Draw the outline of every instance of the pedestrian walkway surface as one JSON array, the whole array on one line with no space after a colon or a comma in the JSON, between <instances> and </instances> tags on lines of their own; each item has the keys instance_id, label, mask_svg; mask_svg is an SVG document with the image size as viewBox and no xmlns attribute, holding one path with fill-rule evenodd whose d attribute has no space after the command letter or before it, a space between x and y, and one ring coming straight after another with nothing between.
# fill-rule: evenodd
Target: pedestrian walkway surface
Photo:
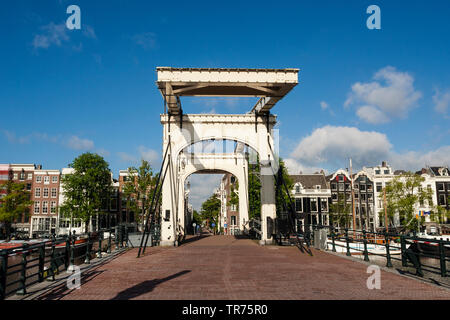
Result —
<instances>
[{"instance_id":1,"label":"pedestrian walkway surface","mask_svg":"<svg viewBox=\"0 0 450 320\"><path fill-rule=\"evenodd\" d=\"M367 265L324 252L313 250L313 257L301 252L295 247L260 246L253 240L231 236L208 236L200 239L192 238L182 246L169 248L153 247L147 248L145 256L136 259L138 249L132 249L109 262L98 266L82 274L81 289L68 290L64 283L36 299L103 300L153 299L168 300L188 299L193 300L223 299L242 300L257 300L352 299L424 299L429 300L450 299L450 291L426 283L381 270L381 289L368 290L366 283L368 278Z\"/></svg>"}]
</instances>

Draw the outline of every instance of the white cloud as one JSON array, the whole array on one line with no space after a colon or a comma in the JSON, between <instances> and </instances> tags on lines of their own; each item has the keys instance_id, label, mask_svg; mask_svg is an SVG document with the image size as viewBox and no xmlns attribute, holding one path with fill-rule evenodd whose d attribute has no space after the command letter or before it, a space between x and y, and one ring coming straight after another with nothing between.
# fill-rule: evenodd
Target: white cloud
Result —
<instances>
[{"instance_id":1,"label":"white cloud","mask_svg":"<svg viewBox=\"0 0 450 320\"><path fill-rule=\"evenodd\" d=\"M434 110L439 113L443 114L444 116L448 117L448 112L450 104L450 89L449 89L442 93L438 90L436 88L433 98L432 98L435 105Z\"/></svg>"},{"instance_id":2,"label":"white cloud","mask_svg":"<svg viewBox=\"0 0 450 320\"><path fill-rule=\"evenodd\" d=\"M48 49L51 45L61 46L65 42L69 42L70 40L69 33L65 23L57 24L50 22L49 24L41 27L42 32L34 36L32 43L33 48L37 50L40 49ZM97 39L94 29L88 25L82 25L82 34L87 38L93 39ZM83 47L81 42L80 44L71 46L74 51L81 51Z\"/></svg>"},{"instance_id":3,"label":"white cloud","mask_svg":"<svg viewBox=\"0 0 450 320\"><path fill-rule=\"evenodd\" d=\"M123 152L117 152L117 154L119 157L120 161L125 162L136 162L137 160L137 158L127 153Z\"/></svg>"},{"instance_id":4,"label":"white cloud","mask_svg":"<svg viewBox=\"0 0 450 320\"><path fill-rule=\"evenodd\" d=\"M290 173L297 174L300 170L304 173L309 173L319 171L322 166L331 170L348 167L349 163L349 158L352 158L354 168L358 169L364 166L371 166L382 163L380 161L386 160L392 165L394 169L400 169L416 171L427 165L434 166L450 165L450 145L442 146L435 150L427 151L420 151L416 150L401 152L395 152L393 146L385 134L373 131L362 131L354 127L344 127L327 126L314 130L310 135L305 137L299 142L294 150L285 161Z\"/></svg>"},{"instance_id":5,"label":"white cloud","mask_svg":"<svg viewBox=\"0 0 450 320\"><path fill-rule=\"evenodd\" d=\"M416 151L411 151L401 154L393 152L389 155L389 159L392 165L396 168L410 170L418 170L423 167L427 165L432 166L446 166L450 165L450 146L443 146L439 148L425 153Z\"/></svg>"},{"instance_id":6,"label":"white cloud","mask_svg":"<svg viewBox=\"0 0 450 320\"><path fill-rule=\"evenodd\" d=\"M372 78L376 81L365 83L358 82L352 85L352 89L344 105L346 108L353 104L357 105L357 115L363 120L373 124L380 123L384 123L395 118L406 118L410 110L415 107L417 102L422 96L421 92L415 90L413 85L414 79L408 72L399 72L393 67L388 66L378 71Z\"/></svg>"},{"instance_id":7,"label":"white cloud","mask_svg":"<svg viewBox=\"0 0 450 320\"><path fill-rule=\"evenodd\" d=\"M322 110L326 110L329 106L325 101L321 101L320 104Z\"/></svg>"},{"instance_id":8,"label":"white cloud","mask_svg":"<svg viewBox=\"0 0 450 320\"><path fill-rule=\"evenodd\" d=\"M43 48L46 49L52 45L61 46L62 42L68 41L69 37L67 33L67 29L64 23L59 24L55 24L52 22L47 25L42 27L43 33L35 35L32 44L35 49Z\"/></svg>"},{"instance_id":9,"label":"white cloud","mask_svg":"<svg viewBox=\"0 0 450 320\"><path fill-rule=\"evenodd\" d=\"M158 152L152 149L147 148L144 146L139 146L138 149L139 153L141 158L147 161L149 161L152 166L155 164L153 163L160 161L160 156Z\"/></svg>"},{"instance_id":10,"label":"white cloud","mask_svg":"<svg viewBox=\"0 0 450 320\"><path fill-rule=\"evenodd\" d=\"M70 137L66 143L66 146L70 148L70 149L79 150L90 150L94 148L94 143L92 140L86 139L82 139L77 136L74 135Z\"/></svg>"},{"instance_id":11,"label":"white cloud","mask_svg":"<svg viewBox=\"0 0 450 320\"><path fill-rule=\"evenodd\" d=\"M381 111L377 108L372 106L362 106L357 110L357 114L359 118L369 123L374 124L384 123L389 122L389 118L386 115L386 114Z\"/></svg>"},{"instance_id":12,"label":"white cloud","mask_svg":"<svg viewBox=\"0 0 450 320\"><path fill-rule=\"evenodd\" d=\"M317 166L325 164L339 165L344 159L352 158L355 165L365 165L370 164L373 160L385 155L391 150L391 144L385 135L377 132L361 131L354 127L343 127L326 126L315 130L312 134L302 139L290 156L292 158L308 166Z\"/></svg>"},{"instance_id":13,"label":"white cloud","mask_svg":"<svg viewBox=\"0 0 450 320\"><path fill-rule=\"evenodd\" d=\"M157 48L156 34L152 32L147 32L145 33L137 34L132 37L132 40L138 45L145 49L153 49Z\"/></svg>"}]
</instances>

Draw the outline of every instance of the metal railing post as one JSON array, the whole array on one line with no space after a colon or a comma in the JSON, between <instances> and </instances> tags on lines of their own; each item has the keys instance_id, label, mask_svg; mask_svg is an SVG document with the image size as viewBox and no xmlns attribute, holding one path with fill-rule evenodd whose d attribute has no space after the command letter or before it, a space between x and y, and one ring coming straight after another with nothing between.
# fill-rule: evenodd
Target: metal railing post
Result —
<instances>
[{"instance_id":1,"label":"metal railing post","mask_svg":"<svg viewBox=\"0 0 450 320\"><path fill-rule=\"evenodd\" d=\"M350 248L349 243L348 228L345 228L345 232L346 244L347 251L346 255L349 256L351 256Z\"/></svg>"},{"instance_id":2,"label":"metal railing post","mask_svg":"<svg viewBox=\"0 0 450 320\"><path fill-rule=\"evenodd\" d=\"M385 231L385 237L386 255L386 260L387 258L386 267L387 267L391 268L392 266L390 251L389 238L387 233Z\"/></svg>"},{"instance_id":3,"label":"metal railing post","mask_svg":"<svg viewBox=\"0 0 450 320\"><path fill-rule=\"evenodd\" d=\"M128 227L125 226L125 248L128 248Z\"/></svg>"},{"instance_id":4,"label":"metal railing post","mask_svg":"<svg viewBox=\"0 0 450 320\"><path fill-rule=\"evenodd\" d=\"M71 242L70 251L70 265L74 265L75 264L74 261L75 257L74 256L74 248L76 239L77 238L73 237Z\"/></svg>"},{"instance_id":5,"label":"metal railing post","mask_svg":"<svg viewBox=\"0 0 450 320\"><path fill-rule=\"evenodd\" d=\"M20 276L19 281L20 279L20 289L16 291L16 294L19 295L25 295L26 293L26 275L27 257L28 253L26 250L27 245L25 243L23 246L21 268Z\"/></svg>"},{"instance_id":6,"label":"metal railing post","mask_svg":"<svg viewBox=\"0 0 450 320\"><path fill-rule=\"evenodd\" d=\"M90 248L91 233L89 231L88 233L87 244L85 260L84 263L86 264L90 264L90 257L91 253Z\"/></svg>"},{"instance_id":7,"label":"metal railing post","mask_svg":"<svg viewBox=\"0 0 450 320\"><path fill-rule=\"evenodd\" d=\"M50 275L52 276L50 280L50 281L54 281L55 279L55 275L57 268L55 256L55 237L53 237L52 240L52 244L50 266ZM49 277L46 279L49 280Z\"/></svg>"},{"instance_id":8,"label":"metal railing post","mask_svg":"<svg viewBox=\"0 0 450 320\"><path fill-rule=\"evenodd\" d=\"M108 245L107 253L110 254L111 254L111 229L109 229Z\"/></svg>"},{"instance_id":9,"label":"metal railing post","mask_svg":"<svg viewBox=\"0 0 450 320\"><path fill-rule=\"evenodd\" d=\"M332 252L336 252L335 243L335 236L334 227L332 227L332 235L331 233L332 239Z\"/></svg>"},{"instance_id":10,"label":"metal railing post","mask_svg":"<svg viewBox=\"0 0 450 320\"><path fill-rule=\"evenodd\" d=\"M361 231L363 232L363 236L364 252L364 261L369 261L367 245L367 237L366 232L365 230Z\"/></svg>"},{"instance_id":11,"label":"metal railing post","mask_svg":"<svg viewBox=\"0 0 450 320\"><path fill-rule=\"evenodd\" d=\"M6 281L7 275L8 255L7 253L5 249L5 251L0 251L0 300L4 300L6 296Z\"/></svg>"},{"instance_id":12,"label":"metal railing post","mask_svg":"<svg viewBox=\"0 0 450 320\"><path fill-rule=\"evenodd\" d=\"M40 246L39 251L39 263L38 280L39 282L43 282L44 278L44 270L45 252L45 243L44 243Z\"/></svg>"},{"instance_id":13,"label":"metal railing post","mask_svg":"<svg viewBox=\"0 0 450 320\"><path fill-rule=\"evenodd\" d=\"M444 242L442 238L441 238L439 242L440 263L440 269L441 277L446 277L447 272L446 267L446 260L445 253Z\"/></svg>"},{"instance_id":14,"label":"metal railing post","mask_svg":"<svg viewBox=\"0 0 450 320\"><path fill-rule=\"evenodd\" d=\"M402 235L400 236L401 246L401 253L402 265L403 267L407 267L407 263L406 246L406 239L404 235Z\"/></svg>"},{"instance_id":15,"label":"metal railing post","mask_svg":"<svg viewBox=\"0 0 450 320\"><path fill-rule=\"evenodd\" d=\"M101 248L102 244L102 233L100 230L98 233L98 247L97 258L102 258Z\"/></svg>"},{"instance_id":16,"label":"metal railing post","mask_svg":"<svg viewBox=\"0 0 450 320\"><path fill-rule=\"evenodd\" d=\"M65 269L67 270L69 266L70 252L70 244L71 238L70 234L67 240L66 240L64 256L65 260L64 258Z\"/></svg>"}]
</instances>

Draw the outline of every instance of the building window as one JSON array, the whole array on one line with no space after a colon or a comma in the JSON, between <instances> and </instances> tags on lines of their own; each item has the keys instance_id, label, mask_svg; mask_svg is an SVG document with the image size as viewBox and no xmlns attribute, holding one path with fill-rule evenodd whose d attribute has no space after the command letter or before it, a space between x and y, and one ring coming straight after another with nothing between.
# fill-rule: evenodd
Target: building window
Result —
<instances>
[{"instance_id":1,"label":"building window","mask_svg":"<svg viewBox=\"0 0 450 320\"><path fill-rule=\"evenodd\" d=\"M36 176L36 183L41 183L42 181L42 176L38 175L40 176Z\"/></svg>"},{"instance_id":2,"label":"building window","mask_svg":"<svg viewBox=\"0 0 450 320\"><path fill-rule=\"evenodd\" d=\"M337 194L336 193L332 193L332 200L337 200Z\"/></svg>"},{"instance_id":3,"label":"building window","mask_svg":"<svg viewBox=\"0 0 450 320\"><path fill-rule=\"evenodd\" d=\"M51 213L56 213L56 201L52 201L51 204Z\"/></svg>"},{"instance_id":4,"label":"building window","mask_svg":"<svg viewBox=\"0 0 450 320\"><path fill-rule=\"evenodd\" d=\"M13 174L13 179L16 180L18 179L18 174L16 173Z\"/></svg>"},{"instance_id":5,"label":"building window","mask_svg":"<svg viewBox=\"0 0 450 320\"><path fill-rule=\"evenodd\" d=\"M347 191L351 191L351 185L348 183L346 183L345 186L345 190Z\"/></svg>"},{"instance_id":6,"label":"building window","mask_svg":"<svg viewBox=\"0 0 450 320\"><path fill-rule=\"evenodd\" d=\"M44 184L49 184L50 181L50 177L48 176L44 176Z\"/></svg>"},{"instance_id":7,"label":"building window","mask_svg":"<svg viewBox=\"0 0 450 320\"><path fill-rule=\"evenodd\" d=\"M32 180L32 173L28 173L27 178L27 180Z\"/></svg>"},{"instance_id":8,"label":"building window","mask_svg":"<svg viewBox=\"0 0 450 320\"><path fill-rule=\"evenodd\" d=\"M52 176L52 183L57 183L58 181L58 176Z\"/></svg>"},{"instance_id":9,"label":"building window","mask_svg":"<svg viewBox=\"0 0 450 320\"><path fill-rule=\"evenodd\" d=\"M372 192L373 190L373 185L372 184L368 184L367 187L367 192Z\"/></svg>"},{"instance_id":10,"label":"building window","mask_svg":"<svg viewBox=\"0 0 450 320\"><path fill-rule=\"evenodd\" d=\"M46 214L47 212L48 214L48 203L47 201L43 201L42 209L42 213Z\"/></svg>"},{"instance_id":11,"label":"building window","mask_svg":"<svg viewBox=\"0 0 450 320\"><path fill-rule=\"evenodd\" d=\"M444 183L437 183L437 190L440 191L444 191Z\"/></svg>"},{"instance_id":12,"label":"building window","mask_svg":"<svg viewBox=\"0 0 450 320\"><path fill-rule=\"evenodd\" d=\"M295 201L295 206L296 212L303 212L302 207L302 198L296 198Z\"/></svg>"},{"instance_id":13,"label":"building window","mask_svg":"<svg viewBox=\"0 0 450 320\"><path fill-rule=\"evenodd\" d=\"M366 194L362 193L361 196L361 201L366 201Z\"/></svg>"},{"instance_id":14,"label":"building window","mask_svg":"<svg viewBox=\"0 0 450 320\"><path fill-rule=\"evenodd\" d=\"M382 190L382 183L381 182L377 182L376 185L376 190L377 192L381 192Z\"/></svg>"},{"instance_id":15,"label":"building window","mask_svg":"<svg viewBox=\"0 0 450 320\"><path fill-rule=\"evenodd\" d=\"M339 191L344 191L344 184L343 183L339 183Z\"/></svg>"},{"instance_id":16,"label":"building window","mask_svg":"<svg viewBox=\"0 0 450 320\"><path fill-rule=\"evenodd\" d=\"M370 193L368 195L367 193L367 198L369 202L373 202L373 195L374 194Z\"/></svg>"},{"instance_id":17,"label":"building window","mask_svg":"<svg viewBox=\"0 0 450 320\"><path fill-rule=\"evenodd\" d=\"M328 212L328 203L327 199L321 198L321 212Z\"/></svg>"},{"instance_id":18,"label":"building window","mask_svg":"<svg viewBox=\"0 0 450 320\"><path fill-rule=\"evenodd\" d=\"M354 189L359 190L359 185L358 184L354 184Z\"/></svg>"},{"instance_id":19,"label":"building window","mask_svg":"<svg viewBox=\"0 0 450 320\"><path fill-rule=\"evenodd\" d=\"M359 199L359 193L355 193L354 196L355 200Z\"/></svg>"},{"instance_id":20,"label":"building window","mask_svg":"<svg viewBox=\"0 0 450 320\"><path fill-rule=\"evenodd\" d=\"M366 185L362 184L360 186L360 190L361 192L365 192L366 190Z\"/></svg>"},{"instance_id":21,"label":"building window","mask_svg":"<svg viewBox=\"0 0 450 320\"><path fill-rule=\"evenodd\" d=\"M438 201L438 205L444 206L446 205L446 201L445 196L444 194L439 194Z\"/></svg>"},{"instance_id":22,"label":"building window","mask_svg":"<svg viewBox=\"0 0 450 320\"><path fill-rule=\"evenodd\" d=\"M318 198L311 198L310 200L311 208L311 212L318 212L317 199Z\"/></svg>"},{"instance_id":23,"label":"building window","mask_svg":"<svg viewBox=\"0 0 450 320\"><path fill-rule=\"evenodd\" d=\"M20 174L20 180L23 181L25 180L25 174L26 173L22 172Z\"/></svg>"},{"instance_id":24,"label":"building window","mask_svg":"<svg viewBox=\"0 0 450 320\"><path fill-rule=\"evenodd\" d=\"M379 175L381 172L379 169L377 170L375 170L375 174Z\"/></svg>"},{"instance_id":25,"label":"building window","mask_svg":"<svg viewBox=\"0 0 450 320\"><path fill-rule=\"evenodd\" d=\"M38 218L33 218L32 221L32 231L37 231L38 229Z\"/></svg>"},{"instance_id":26,"label":"building window","mask_svg":"<svg viewBox=\"0 0 450 320\"><path fill-rule=\"evenodd\" d=\"M389 170L387 168L385 171L384 169L384 174L389 174Z\"/></svg>"},{"instance_id":27,"label":"building window","mask_svg":"<svg viewBox=\"0 0 450 320\"><path fill-rule=\"evenodd\" d=\"M336 183L331 183L331 190L337 190L337 186Z\"/></svg>"},{"instance_id":28,"label":"building window","mask_svg":"<svg viewBox=\"0 0 450 320\"><path fill-rule=\"evenodd\" d=\"M298 185L295 186L295 191L296 193L300 193L300 186Z\"/></svg>"},{"instance_id":29,"label":"building window","mask_svg":"<svg viewBox=\"0 0 450 320\"><path fill-rule=\"evenodd\" d=\"M44 198L48 198L49 194L49 189L48 188L44 188L43 191L43 196Z\"/></svg>"},{"instance_id":30,"label":"building window","mask_svg":"<svg viewBox=\"0 0 450 320\"><path fill-rule=\"evenodd\" d=\"M231 218L231 225L234 226L236 225L236 216L232 215L234 216L229 217Z\"/></svg>"},{"instance_id":31,"label":"building window","mask_svg":"<svg viewBox=\"0 0 450 320\"><path fill-rule=\"evenodd\" d=\"M32 184L31 183L27 183L26 188L27 191L31 191L32 187Z\"/></svg>"},{"instance_id":32,"label":"building window","mask_svg":"<svg viewBox=\"0 0 450 320\"><path fill-rule=\"evenodd\" d=\"M56 188L52 188L51 191L51 196L52 198L56 198L57 194L57 192Z\"/></svg>"},{"instance_id":33,"label":"building window","mask_svg":"<svg viewBox=\"0 0 450 320\"><path fill-rule=\"evenodd\" d=\"M35 201L34 204L34 212L35 214L39 214L40 212L40 201Z\"/></svg>"},{"instance_id":34,"label":"building window","mask_svg":"<svg viewBox=\"0 0 450 320\"><path fill-rule=\"evenodd\" d=\"M338 177L338 181L341 181L339 182L344 181L344 177L345 176L341 175L339 176Z\"/></svg>"},{"instance_id":35,"label":"building window","mask_svg":"<svg viewBox=\"0 0 450 320\"><path fill-rule=\"evenodd\" d=\"M41 188L36 188L35 191L35 197L38 198L41 196Z\"/></svg>"}]
</instances>

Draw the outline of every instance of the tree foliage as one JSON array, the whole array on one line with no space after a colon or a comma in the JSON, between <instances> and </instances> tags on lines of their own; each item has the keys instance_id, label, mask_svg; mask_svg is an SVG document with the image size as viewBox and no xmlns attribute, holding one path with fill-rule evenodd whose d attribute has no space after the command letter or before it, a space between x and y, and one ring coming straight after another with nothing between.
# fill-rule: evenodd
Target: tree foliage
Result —
<instances>
[{"instance_id":1,"label":"tree foliage","mask_svg":"<svg viewBox=\"0 0 450 320\"><path fill-rule=\"evenodd\" d=\"M293 181L290 177L284 162L280 157L279 159L279 170L281 171L282 181L278 181L279 185L275 186L277 191L276 194L276 207L277 213L282 212L289 210L289 206L295 206L296 203L291 203L293 200L289 193L292 189L294 185ZM276 185L276 180L275 183Z\"/></svg>"},{"instance_id":2,"label":"tree foliage","mask_svg":"<svg viewBox=\"0 0 450 320\"><path fill-rule=\"evenodd\" d=\"M423 219L416 219L414 210L417 203L427 200L432 205L432 190L427 188L422 188L422 184L425 180L425 178L410 172L406 173L394 178L389 185L386 186L386 197L388 216L392 219L395 213L398 213L400 219L400 223L408 230L417 230L419 226L423 223Z\"/></svg>"},{"instance_id":3,"label":"tree foliage","mask_svg":"<svg viewBox=\"0 0 450 320\"><path fill-rule=\"evenodd\" d=\"M139 168L131 167L128 168L128 180L125 182L123 191L127 201L127 210L130 210L136 213L141 212L141 215L136 218L137 222L143 223L145 216L145 210L149 208L154 191L157 176L155 176L149 162L145 160L141 160L141 164Z\"/></svg>"},{"instance_id":4,"label":"tree foliage","mask_svg":"<svg viewBox=\"0 0 450 320\"><path fill-rule=\"evenodd\" d=\"M218 224L218 218L220 214L221 205L221 201L217 198L215 194L212 194L206 201L202 203L201 212L202 220L208 220L210 225L210 227L213 222L216 224L216 228Z\"/></svg>"},{"instance_id":5,"label":"tree foliage","mask_svg":"<svg viewBox=\"0 0 450 320\"><path fill-rule=\"evenodd\" d=\"M256 164L249 164L248 181L248 188L249 210L249 219L260 219L261 215L261 184L259 175L260 173L260 166L258 161Z\"/></svg>"},{"instance_id":6,"label":"tree foliage","mask_svg":"<svg viewBox=\"0 0 450 320\"><path fill-rule=\"evenodd\" d=\"M350 226L350 222L352 219L352 207L351 203L348 203L345 198L344 194L343 192L339 198L338 196L338 201L335 203L330 204L330 223L333 225L338 224L342 227L343 226L347 228Z\"/></svg>"},{"instance_id":7,"label":"tree foliage","mask_svg":"<svg viewBox=\"0 0 450 320\"><path fill-rule=\"evenodd\" d=\"M21 183L15 183L11 181L7 181L2 187L6 191L6 195L0 201L0 222L4 223L6 227L6 237L9 238L10 224L24 215L29 214L29 208L34 202L30 200L31 198L31 193L26 190L25 184Z\"/></svg>"},{"instance_id":8,"label":"tree foliage","mask_svg":"<svg viewBox=\"0 0 450 320\"><path fill-rule=\"evenodd\" d=\"M76 219L80 219L85 223L87 232L88 222L92 216L101 213L102 205L105 198L108 198L111 192L111 174L108 163L100 155L88 152L81 155L73 160L69 167L74 169L74 173L62 176L61 182L63 187L63 194L65 198L64 202L60 209L61 214L66 217L72 217Z\"/></svg>"}]
</instances>

